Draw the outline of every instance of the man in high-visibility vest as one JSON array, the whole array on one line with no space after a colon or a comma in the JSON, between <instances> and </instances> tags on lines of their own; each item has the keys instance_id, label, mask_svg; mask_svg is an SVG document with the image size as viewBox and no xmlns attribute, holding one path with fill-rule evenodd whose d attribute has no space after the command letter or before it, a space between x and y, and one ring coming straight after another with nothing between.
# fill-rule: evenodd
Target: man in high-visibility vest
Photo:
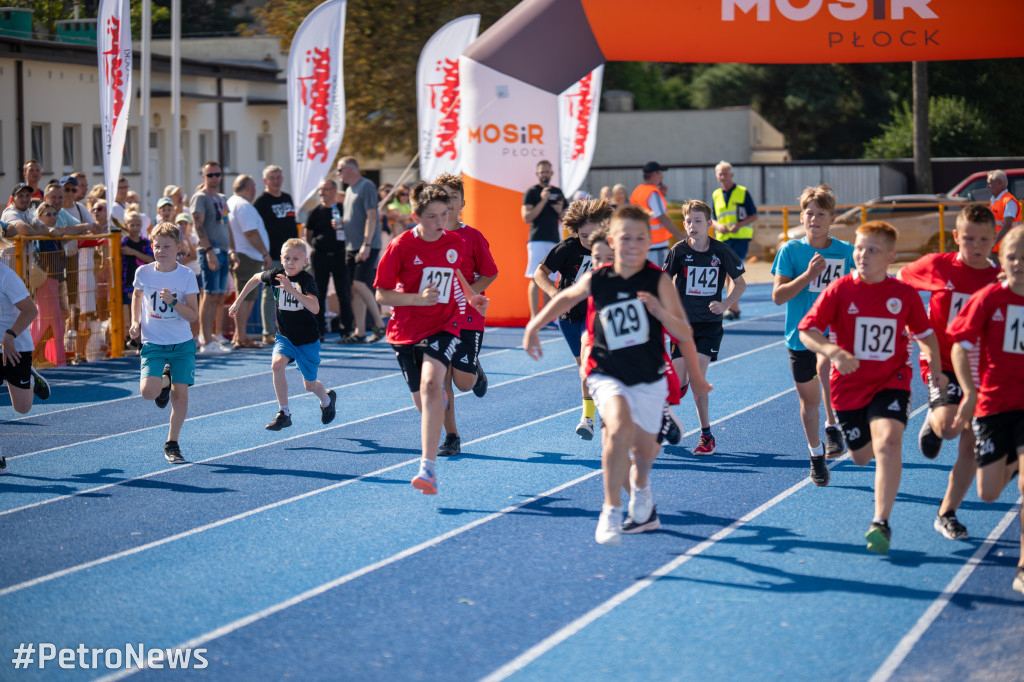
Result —
<instances>
[{"instance_id":1,"label":"man in high-visibility vest","mask_svg":"<svg viewBox=\"0 0 1024 682\"><path fill-rule=\"evenodd\" d=\"M733 183L733 166L725 161L720 161L715 168L716 178L721 186L713 192L712 206L716 232L715 237L731 247L740 258L741 262L745 262L753 232L752 223L756 220L757 209L749 192L746 187ZM739 319L740 311L738 302L723 314L724 319ZM730 278L726 283L728 293L732 291L732 282Z\"/></svg>"},{"instance_id":2,"label":"man in high-visibility vest","mask_svg":"<svg viewBox=\"0 0 1024 682\"><path fill-rule=\"evenodd\" d=\"M1008 231L1022 222L1021 202L1008 191L1008 181L1005 172L1001 170L992 170L987 175L987 185L991 193L990 208L995 216L997 232L995 243L993 247L993 253L998 253L998 244Z\"/></svg>"},{"instance_id":3,"label":"man in high-visibility vest","mask_svg":"<svg viewBox=\"0 0 1024 682\"><path fill-rule=\"evenodd\" d=\"M656 162L650 161L643 168L643 182L633 192L630 198L630 203L642 207L651 214L651 244L647 259L659 267L663 267L667 257L670 237L680 240L686 238L667 214L667 204L662 190L663 168Z\"/></svg>"}]
</instances>

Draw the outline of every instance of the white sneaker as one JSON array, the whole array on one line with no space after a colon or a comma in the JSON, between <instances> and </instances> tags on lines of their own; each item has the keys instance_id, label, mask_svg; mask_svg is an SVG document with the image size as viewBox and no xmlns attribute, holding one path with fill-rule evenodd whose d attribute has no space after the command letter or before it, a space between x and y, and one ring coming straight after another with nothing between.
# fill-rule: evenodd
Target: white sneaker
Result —
<instances>
[{"instance_id":1,"label":"white sneaker","mask_svg":"<svg viewBox=\"0 0 1024 682\"><path fill-rule=\"evenodd\" d=\"M220 354L230 352L229 350L215 341L211 341L200 347L199 352L205 354Z\"/></svg>"},{"instance_id":2,"label":"white sneaker","mask_svg":"<svg viewBox=\"0 0 1024 682\"><path fill-rule=\"evenodd\" d=\"M594 421L592 418L582 417L574 432L583 440L592 440L594 435Z\"/></svg>"},{"instance_id":3,"label":"white sneaker","mask_svg":"<svg viewBox=\"0 0 1024 682\"><path fill-rule=\"evenodd\" d=\"M233 343L221 334L217 334L213 340L217 343L223 346L229 346Z\"/></svg>"},{"instance_id":4,"label":"white sneaker","mask_svg":"<svg viewBox=\"0 0 1024 682\"><path fill-rule=\"evenodd\" d=\"M603 505L595 533L595 539L597 543L604 545L611 545L613 546L621 544L621 531L622 511L621 507L614 507Z\"/></svg>"},{"instance_id":5,"label":"white sneaker","mask_svg":"<svg viewBox=\"0 0 1024 682\"><path fill-rule=\"evenodd\" d=\"M646 488L636 488L631 479L630 500L628 506L629 517L638 522L649 519L651 515L654 505L652 492L650 482Z\"/></svg>"}]
</instances>

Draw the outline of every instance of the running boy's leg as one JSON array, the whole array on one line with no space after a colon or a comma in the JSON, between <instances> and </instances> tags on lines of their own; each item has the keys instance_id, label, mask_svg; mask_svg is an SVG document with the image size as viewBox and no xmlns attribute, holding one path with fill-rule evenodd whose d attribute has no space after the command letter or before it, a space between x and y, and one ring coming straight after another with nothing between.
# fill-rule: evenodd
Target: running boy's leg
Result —
<instances>
[{"instance_id":1,"label":"running boy's leg","mask_svg":"<svg viewBox=\"0 0 1024 682\"><path fill-rule=\"evenodd\" d=\"M630 466L629 453L634 441L635 426L629 404L624 396L616 395L603 402L600 409L602 424L602 468L604 479L604 503L606 507L622 508L621 491L628 483ZM646 482L650 466L643 474L643 481Z\"/></svg>"},{"instance_id":2,"label":"running boy's leg","mask_svg":"<svg viewBox=\"0 0 1024 682\"><path fill-rule=\"evenodd\" d=\"M846 452L845 444L842 439L841 430L838 425L838 419L832 403L829 375L831 364L825 356L817 355L817 377L821 387L821 396L825 411L826 419L825 429L826 441L826 455L830 458L837 457Z\"/></svg>"},{"instance_id":3,"label":"running boy's leg","mask_svg":"<svg viewBox=\"0 0 1024 682\"><path fill-rule=\"evenodd\" d=\"M896 419L873 419L870 424L872 446L876 462L875 481L875 519L888 521L899 487L902 469L901 446L905 425Z\"/></svg>"}]
</instances>

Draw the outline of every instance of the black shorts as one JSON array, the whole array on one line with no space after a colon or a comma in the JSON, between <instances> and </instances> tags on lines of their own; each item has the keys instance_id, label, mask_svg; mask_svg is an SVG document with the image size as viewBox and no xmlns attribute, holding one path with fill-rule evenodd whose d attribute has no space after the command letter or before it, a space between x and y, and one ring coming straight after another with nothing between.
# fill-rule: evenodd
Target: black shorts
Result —
<instances>
[{"instance_id":1,"label":"black shorts","mask_svg":"<svg viewBox=\"0 0 1024 682\"><path fill-rule=\"evenodd\" d=\"M949 405L958 406L963 398L963 392L954 372L942 371L949 381L945 391L941 391L937 386L933 386L929 383L929 393L928 408L933 409Z\"/></svg>"},{"instance_id":2,"label":"black shorts","mask_svg":"<svg viewBox=\"0 0 1024 682\"><path fill-rule=\"evenodd\" d=\"M483 331L463 329L451 362L453 369L472 374L477 372L479 355L482 343Z\"/></svg>"},{"instance_id":3,"label":"black shorts","mask_svg":"<svg viewBox=\"0 0 1024 682\"><path fill-rule=\"evenodd\" d=\"M817 354L810 350L800 350L788 349L790 360L791 372L795 382L799 384L810 382L817 377Z\"/></svg>"},{"instance_id":4,"label":"black shorts","mask_svg":"<svg viewBox=\"0 0 1024 682\"><path fill-rule=\"evenodd\" d=\"M13 365L3 364L2 371L0 371L0 387L6 380L12 387L23 389L31 389L32 351L21 351L19 361Z\"/></svg>"},{"instance_id":5,"label":"black shorts","mask_svg":"<svg viewBox=\"0 0 1024 682\"><path fill-rule=\"evenodd\" d=\"M376 264L380 249L372 249L371 247L368 258L364 261L358 261L358 251L346 250L345 255L347 272L351 283L357 281L363 282L368 287L372 290L376 271Z\"/></svg>"},{"instance_id":6,"label":"black shorts","mask_svg":"<svg viewBox=\"0 0 1024 682\"><path fill-rule=\"evenodd\" d=\"M1014 410L981 417L975 417L973 421L973 430L976 440L975 451L976 461L979 468L1005 459L1007 466L1018 459L1018 451L1024 444L1024 410Z\"/></svg>"},{"instance_id":7,"label":"black shorts","mask_svg":"<svg viewBox=\"0 0 1024 682\"><path fill-rule=\"evenodd\" d=\"M401 345L392 344L400 367L411 392L415 393L420 391L421 374L424 355L441 361L446 368L451 365L453 356L460 339L449 332L439 332L415 344Z\"/></svg>"},{"instance_id":8,"label":"black shorts","mask_svg":"<svg viewBox=\"0 0 1024 682\"><path fill-rule=\"evenodd\" d=\"M717 360L724 331L721 320L714 322L691 322L694 343L698 353L710 357L711 361ZM673 343L671 350L672 359L682 358L682 354L679 350L677 344Z\"/></svg>"},{"instance_id":9,"label":"black shorts","mask_svg":"<svg viewBox=\"0 0 1024 682\"><path fill-rule=\"evenodd\" d=\"M849 448L856 451L871 442L870 421L886 418L898 421L905 425L909 417L910 397L910 391L895 389L883 389L876 394L867 406L854 410L837 410L836 414L845 439Z\"/></svg>"}]
</instances>

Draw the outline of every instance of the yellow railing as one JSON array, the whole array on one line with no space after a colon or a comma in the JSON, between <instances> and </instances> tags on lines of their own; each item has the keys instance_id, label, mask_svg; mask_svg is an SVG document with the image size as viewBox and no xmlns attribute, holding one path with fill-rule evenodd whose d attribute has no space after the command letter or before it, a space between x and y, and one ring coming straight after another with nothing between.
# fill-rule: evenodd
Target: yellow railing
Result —
<instances>
[{"instance_id":1,"label":"yellow railing","mask_svg":"<svg viewBox=\"0 0 1024 682\"><path fill-rule=\"evenodd\" d=\"M121 232L58 237L12 236L7 239L14 244L13 254L5 258L29 289L39 313L31 328L34 346L33 364L37 366L56 366L123 355L125 334L122 287ZM59 243L61 248L56 251L39 252L32 244L42 241ZM80 246L79 242L102 242L96 246Z\"/></svg>"}]
</instances>

